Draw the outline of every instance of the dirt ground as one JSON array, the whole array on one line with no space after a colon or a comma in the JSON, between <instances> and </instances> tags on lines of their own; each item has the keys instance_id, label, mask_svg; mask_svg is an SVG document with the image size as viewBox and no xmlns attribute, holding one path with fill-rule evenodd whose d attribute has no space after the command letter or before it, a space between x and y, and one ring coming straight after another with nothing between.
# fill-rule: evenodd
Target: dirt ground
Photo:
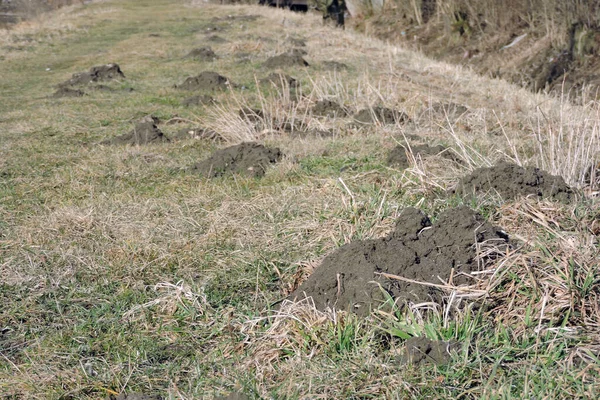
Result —
<instances>
[{"instance_id":1,"label":"dirt ground","mask_svg":"<svg viewBox=\"0 0 600 400\"><path fill-rule=\"evenodd\" d=\"M191 170L206 177L213 178L222 176L226 174L237 173L257 177L262 177L269 166L278 162L283 156L281 152L278 148L268 148L260 144L252 142L245 142L238 145L232 146L215 152L207 159L194 165Z\"/></svg>"},{"instance_id":2,"label":"dirt ground","mask_svg":"<svg viewBox=\"0 0 600 400\"><path fill-rule=\"evenodd\" d=\"M574 198L575 192L567 185L562 177L550 175L546 172L534 167L522 167L510 163L504 162L489 168L479 168L461 179L455 191L461 195L484 194L500 195L505 199L512 199L522 196L533 196L540 199L546 198L563 201L568 201Z\"/></svg>"},{"instance_id":3,"label":"dirt ground","mask_svg":"<svg viewBox=\"0 0 600 400\"><path fill-rule=\"evenodd\" d=\"M290 298L302 298L310 295L319 309L333 308L352 311L360 315L368 314L370 310L379 307L388 298L414 302L441 301L444 293L437 285L447 284L460 285L474 283L468 274L484 266L487 260L477 260L477 246L498 246L499 254L508 249L508 237L502 229L491 225L481 216L467 207L458 207L441 213L434 224L422 211L415 208L405 208L397 220L395 229L389 236L378 239L351 242L330 254L307 280L291 294ZM381 273L399 276L406 280L388 279Z\"/></svg>"}]
</instances>

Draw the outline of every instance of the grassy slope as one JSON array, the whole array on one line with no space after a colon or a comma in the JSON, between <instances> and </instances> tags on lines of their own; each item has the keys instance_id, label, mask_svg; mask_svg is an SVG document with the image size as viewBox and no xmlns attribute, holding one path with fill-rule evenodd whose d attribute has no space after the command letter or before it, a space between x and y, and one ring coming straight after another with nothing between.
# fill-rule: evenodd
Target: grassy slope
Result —
<instances>
[{"instance_id":1,"label":"grassy slope","mask_svg":"<svg viewBox=\"0 0 600 400\"><path fill-rule=\"evenodd\" d=\"M512 295L510 304L490 315L461 307L451 322L415 307L411 313L359 321L350 316L321 314L302 307L286 310L297 319L261 320L267 305L282 298L298 275L311 270L327 252L351 240L378 236L390 230L399 209L417 204L432 214L463 200L446 198L443 191L469 170L507 156L562 174L572 185L580 185L599 144L595 107L576 107L484 78L354 34L322 26L320 18L255 7L211 6L201 2L124 0L64 9L0 35L1 102L0 107L0 305L0 394L21 398L100 398L111 393L137 391L181 398L210 398L236 389L257 397L291 398L556 397L597 397L598 359L594 357L598 335L596 251L597 241L588 228L598 213L594 200L567 205L523 201L504 203L488 198L472 204L512 234L530 242L526 254L507 260L501 282L489 294L498 300ZM174 117L214 128L230 143L253 136L282 149L288 157L261 180L238 177L208 181L183 170L220 146L212 142L188 141L142 147L103 147L96 142L131 130L135 119L151 113L166 121ZM306 38L310 68L286 71L300 80L307 99L292 105L286 92L257 92L255 79L266 76L262 61L289 48L287 36ZM323 97L343 102L353 110L381 104L408 112L410 124L359 131L338 120L317 118L304 110ZM408 368L393 361L403 342L384 333L391 330L461 341L462 346L448 366ZM463 167L448 168L439 160L420 162L404 173L385 166L386 152L404 139L404 135L419 135L421 142L451 144L467 161ZM119 63L128 78L110 84L114 92L93 92L81 99L48 99L55 86L75 73L109 61ZM260 106L283 119L299 119L311 127L333 129L335 139L297 139L253 129L236 116L240 105ZM173 89L173 85L204 70L216 70L248 89L216 94L220 106L184 108L180 102L190 95ZM230 42L211 46L222 58L210 64L182 58L192 48L204 45L208 27ZM470 112L455 120L427 107L438 100L468 105ZM335 75L322 64L329 60L344 62L349 69ZM212 19L245 13L263 16L255 21ZM188 124L160 125L167 135ZM249 53L249 64L236 63L239 52ZM525 273L534 263L540 275ZM579 148L593 149L590 157Z\"/></svg>"}]
</instances>

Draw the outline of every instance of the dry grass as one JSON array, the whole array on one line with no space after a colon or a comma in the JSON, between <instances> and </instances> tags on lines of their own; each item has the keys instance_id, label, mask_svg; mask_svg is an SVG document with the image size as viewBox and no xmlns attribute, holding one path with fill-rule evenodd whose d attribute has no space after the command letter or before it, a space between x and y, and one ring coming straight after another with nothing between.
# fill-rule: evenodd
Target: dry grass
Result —
<instances>
[{"instance_id":1,"label":"dry grass","mask_svg":"<svg viewBox=\"0 0 600 400\"><path fill-rule=\"evenodd\" d=\"M470 204L518 240L508 255L493 246L482 246L478 253L487 263L477 275L477 286L467 288L439 282L448 295L442 304L425 303L380 310L369 318L316 309L310 300L270 307L298 287L328 253L353 240L375 238L389 234L401 209L417 205L432 215L465 200L445 196L461 175L504 158L543 167L592 194L599 188L585 173L598 159L597 103L581 105L520 89L353 33L324 27L319 17L260 7L216 6L194 1L177 8L168 0L154 0L151 7L140 7L136 1L110 2L45 17L48 23L7 33L6 44L25 34L34 35L32 52L17 52L6 57L7 90L21 94L1 105L0 173L7 181L1 184L0 225L0 312L0 390L21 398L73 397L96 398L123 391L155 392L175 398L211 397L239 390L263 398L354 398L488 397L516 390L552 397L558 390L544 383L557 379L569 393L593 395L598 353L598 203L593 196L570 205L524 199L504 203L495 198L474 199ZM260 180L239 176L209 180L190 174L186 168L218 147L254 139L281 148L287 157ZM54 84L100 61L99 55L81 52L101 40L105 56L122 65L127 81L112 84L114 89L131 86L136 90L94 93L83 99L47 100ZM145 147L106 147L95 143L131 129L134 119L152 113L176 125L160 124L167 135L190 123L215 130L224 143L189 140ZM288 49L288 36L306 38L310 67L285 71L301 82L299 90L263 86L262 61ZM410 367L398 364L394 357L403 351L403 335L460 341L461 346L448 366ZM247 88L214 93L218 105L183 108L180 103L187 95L172 86L204 69L214 69ZM382 105L409 114L410 122L357 127L351 119L314 116L312 106L321 98L337 101L353 112ZM229 42L212 46L221 58L210 65L180 58L206 36L202 29L214 23ZM11 63L18 58L36 66L46 61L41 39L52 41L59 72L20 71ZM442 156L420 157L411 148L422 143L447 145L463 162L450 164ZM400 143L409 154L410 168L402 171L385 165L386 153ZM334 132L332 138L295 137L281 129L284 124ZM76 41L77 29L63 34L65 26L79 27L89 18L85 44ZM227 15L261 14L258 22L228 22ZM254 122L238 114L241 108L259 109L263 115ZM239 66L232 52L249 52L250 64ZM115 38L109 34L129 21L139 21ZM324 61L347 63L348 69L330 70ZM449 102L467 106L465 113L451 114ZM582 378L580 383L569 380L564 368Z\"/></svg>"}]
</instances>

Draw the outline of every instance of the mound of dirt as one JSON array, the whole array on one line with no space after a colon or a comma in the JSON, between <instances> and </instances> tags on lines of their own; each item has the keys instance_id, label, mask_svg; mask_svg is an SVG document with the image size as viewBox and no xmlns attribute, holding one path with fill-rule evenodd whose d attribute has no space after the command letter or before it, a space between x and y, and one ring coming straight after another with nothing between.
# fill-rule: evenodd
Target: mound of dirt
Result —
<instances>
[{"instance_id":1,"label":"mound of dirt","mask_svg":"<svg viewBox=\"0 0 600 400\"><path fill-rule=\"evenodd\" d=\"M214 52L211 47L199 47L201 48L196 48L191 51L187 54L185 58L191 58L202 61L206 62L210 62L215 60L219 58Z\"/></svg>"},{"instance_id":2,"label":"mound of dirt","mask_svg":"<svg viewBox=\"0 0 600 400\"><path fill-rule=\"evenodd\" d=\"M205 105L215 104L215 99L208 95L197 95L185 99L181 102L184 106Z\"/></svg>"},{"instance_id":3,"label":"mound of dirt","mask_svg":"<svg viewBox=\"0 0 600 400\"><path fill-rule=\"evenodd\" d=\"M173 136L173 140L179 140L192 139L201 140L199 139L216 140L221 137L214 131L209 129L198 127L193 127L191 128L185 128L180 130Z\"/></svg>"},{"instance_id":4,"label":"mound of dirt","mask_svg":"<svg viewBox=\"0 0 600 400\"><path fill-rule=\"evenodd\" d=\"M318 116L337 117L345 117L349 114L344 107L337 103L333 101L327 100L320 100L313 106L312 111L313 114Z\"/></svg>"},{"instance_id":5,"label":"mound of dirt","mask_svg":"<svg viewBox=\"0 0 600 400\"><path fill-rule=\"evenodd\" d=\"M86 93L81 90L77 89L73 89L68 87L61 87L51 96L54 98L75 97L82 97L86 95Z\"/></svg>"},{"instance_id":6,"label":"mound of dirt","mask_svg":"<svg viewBox=\"0 0 600 400\"><path fill-rule=\"evenodd\" d=\"M231 84L229 79L213 71L205 71L194 77L189 77L181 84L174 87L178 89L190 91L214 91L227 89Z\"/></svg>"},{"instance_id":7,"label":"mound of dirt","mask_svg":"<svg viewBox=\"0 0 600 400\"><path fill-rule=\"evenodd\" d=\"M282 157L281 151L277 148L268 148L260 144L253 142L245 142L238 145L232 146L215 152L207 159L193 166L192 170L206 177L212 178L221 176L230 173L247 175L255 177L262 177L269 166L278 162Z\"/></svg>"},{"instance_id":8,"label":"mound of dirt","mask_svg":"<svg viewBox=\"0 0 600 400\"><path fill-rule=\"evenodd\" d=\"M374 107L371 109L369 108L360 110L353 118L356 124L361 125L365 125L378 123L386 125L388 124L403 123L409 121L409 117L406 113L389 109L384 107Z\"/></svg>"},{"instance_id":9,"label":"mound of dirt","mask_svg":"<svg viewBox=\"0 0 600 400\"><path fill-rule=\"evenodd\" d=\"M445 147L440 145L432 146L426 145L415 145L410 147L414 158L419 156L423 158L430 156L434 156L438 155L446 159L459 163L461 162L460 158L455 155L452 151L450 151ZM402 169L407 169L410 165L409 157L407 155L407 148L401 145L398 145L388 153L387 164L390 166L396 166Z\"/></svg>"},{"instance_id":10,"label":"mound of dirt","mask_svg":"<svg viewBox=\"0 0 600 400\"><path fill-rule=\"evenodd\" d=\"M301 67L305 67L309 66L308 62L299 54L284 53L279 55L271 57L264 63L264 67L271 69L281 68L294 67L300 66Z\"/></svg>"},{"instance_id":11,"label":"mound of dirt","mask_svg":"<svg viewBox=\"0 0 600 400\"><path fill-rule=\"evenodd\" d=\"M450 352L456 348L456 343L444 341L433 341L425 337L413 337L406 340L405 344L406 348L405 352L396 359L401 364L419 365L428 364L440 365L447 364L451 359Z\"/></svg>"},{"instance_id":12,"label":"mound of dirt","mask_svg":"<svg viewBox=\"0 0 600 400\"><path fill-rule=\"evenodd\" d=\"M72 78L59 85L59 87L85 85L92 82L107 81L120 78L125 78L125 76L117 63L98 66L94 66L87 72L76 73L72 75Z\"/></svg>"},{"instance_id":13,"label":"mound of dirt","mask_svg":"<svg viewBox=\"0 0 600 400\"><path fill-rule=\"evenodd\" d=\"M454 285L473 284L467 274L485 267L496 253L491 251L477 261L477 247L496 246L500 254L508 249L508 236L499 228L491 225L480 215L467 207L460 207L442 212L434 225L423 212L414 208L404 208L398 219L394 232L384 238L352 242L338 249L328 256L309 278L288 297L294 299L312 297L318 309L332 308L353 311L361 315L369 314L371 308L377 307L385 298L383 291L396 300L419 302L442 300L443 292L436 287L415 282L439 284L451 280ZM385 278L381 273L399 276L412 281Z\"/></svg>"},{"instance_id":14,"label":"mound of dirt","mask_svg":"<svg viewBox=\"0 0 600 400\"><path fill-rule=\"evenodd\" d=\"M136 124L134 129L130 132L114 138L106 140L101 144L120 145L145 145L153 143L157 143L170 142L170 141L157 126L157 119L151 116L147 116L142 119Z\"/></svg>"},{"instance_id":15,"label":"mound of dirt","mask_svg":"<svg viewBox=\"0 0 600 400\"><path fill-rule=\"evenodd\" d=\"M462 195L485 194L498 194L505 199L513 199L522 196L534 196L540 198L548 198L563 201L570 201L575 195L574 190L567 185L562 177L550 175L546 172L534 167L521 167L515 164L504 162L492 167L476 169L469 175L462 178L454 192Z\"/></svg>"},{"instance_id":16,"label":"mound of dirt","mask_svg":"<svg viewBox=\"0 0 600 400\"><path fill-rule=\"evenodd\" d=\"M290 87L288 88L294 89L299 87L299 82L294 78L288 75L281 73L274 72L269 74L268 76L258 81L262 84L271 85L277 88Z\"/></svg>"}]
</instances>

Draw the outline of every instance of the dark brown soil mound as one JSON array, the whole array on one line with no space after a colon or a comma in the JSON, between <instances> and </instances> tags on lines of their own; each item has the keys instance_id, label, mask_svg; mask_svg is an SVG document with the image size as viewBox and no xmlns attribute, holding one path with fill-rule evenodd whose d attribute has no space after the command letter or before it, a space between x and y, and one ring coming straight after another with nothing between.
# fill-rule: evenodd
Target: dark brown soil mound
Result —
<instances>
[{"instance_id":1,"label":"dark brown soil mound","mask_svg":"<svg viewBox=\"0 0 600 400\"><path fill-rule=\"evenodd\" d=\"M213 71L205 71L194 77L189 77L181 84L176 86L177 89L192 91L200 90L203 91L210 91L223 90L227 89L230 85L229 79Z\"/></svg>"},{"instance_id":2,"label":"dark brown soil mound","mask_svg":"<svg viewBox=\"0 0 600 400\"><path fill-rule=\"evenodd\" d=\"M142 119L136 124L134 129L130 132L120 136L102 142L102 144L106 144L123 145L127 144L132 145L144 145L154 143L161 143L170 141L156 125L157 121L153 116L147 116Z\"/></svg>"},{"instance_id":3,"label":"dark brown soil mound","mask_svg":"<svg viewBox=\"0 0 600 400\"><path fill-rule=\"evenodd\" d=\"M353 117L355 122L359 125L364 125L377 123L384 124L395 124L396 122L403 123L408 121L409 119L408 115L404 112L392 110L384 107L374 107L371 109L365 109L361 110Z\"/></svg>"},{"instance_id":4,"label":"dark brown soil mound","mask_svg":"<svg viewBox=\"0 0 600 400\"><path fill-rule=\"evenodd\" d=\"M229 173L242 174L257 177L262 177L269 166L278 162L282 157L281 151L277 148L268 148L260 144L252 142L247 142L216 151L211 157L193 166L192 170L206 177L212 178L221 176Z\"/></svg>"},{"instance_id":5,"label":"dark brown soil mound","mask_svg":"<svg viewBox=\"0 0 600 400\"><path fill-rule=\"evenodd\" d=\"M424 144L426 145L415 145L410 147L410 148L414 157L422 156L422 158L426 157L439 155L449 160L459 163L461 162L459 157L442 145L431 146ZM391 166L396 166L402 169L407 169L410 165L409 157L407 155L407 148L401 145L398 145L388 153L387 164Z\"/></svg>"},{"instance_id":6,"label":"dark brown soil mound","mask_svg":"<svg viewBox=\"0 0 600 400\"><path fill-rule=\"evenodd\" d=\"M92 82L107 81L120 78L125 78L125 77L118 64L105 64L107 65L96 66L92 67L89 72L74 73L71 78L58 86L69 86L84 85Z\"/></svg>"},{"instance_id":7,"label":"dark brown soil mound","mask_svg":"<svg viewBox=\"0 0 600 400\"><path fill-rule=\"evenodd\" d=\"M392 274L415 281L439 284L446 282L453 276L452 283L458 285L474 283L465 274L485 266L492 256L491 252L478 263L476 245L493 245L505 251L508 246L508 237L502 230L489 224L482 216L466 207L460 207L442 212L434 225L424 213L414 208L406 208L400 215L394 232L386 237L379 239L352 242L338 249L326 258L309 278L291 294L290 298L312 297L317 307L322 310L328 307L344 310L350 310L365 316L385 298L381 291L385 290L392 298L417 302L432 301L441 301L443 293L438 288L412 282L388 279L377 273Z\"/></svg>"},{"instance_id":8,"label":"dark brown soil mound","mask_svg":"<svg viewBox=\"0 0 600 400\"><path fill-rule=\"evenodd\" d=\"M298 54L294 54L284 53L270 58L264 63L264 67L272 69L279 68L295 67L299 66L304 67L309 66L308 61L304 60L302 56Z\"/></svg>"},{"instance_id":9,"label":"dark brown soil mound","mask_svg":"<svg viewBox=\"0 0 600 400\"><path fill-rule=\"evenodd\" d=\"M443 341L433 341L425 337L413 337L406 340L405 344L406 348L405 352L396 359L402 364L420 365L427 364L442 365L448 363L451 359L451 351L457 347L455 343Z\"/></svg>"},{"instance_id":10,"label":"dark brown soil mound","mask_svg":"<svg viewBox=\"0 0 600 400\"><path fill-rule=\"evenodd\" d=\"M198 140L202 139L213 140L219 139L221 137L214 131L209 129L198 127L193 127L191 128L185 128L178 131L177 134L172 137L174 141L175 140L195 139Z\"/></svg>"},{"instance_id":11,"label":"dark brown soil mound","mask_svg":"<svg viewBox=\"0 0 600 400\"><path fill-rule=\"evenodd\" d=\"M208 95L197 95L195 96L189 97L182 101L182 104L186 106L203 105L215 104L215 99Z\"/></svg>"},{"instance_id":12,"label":"dark brown soil mound","mask_svg":"<svg viewBox=\"0 0 600 400\"><path fill-rule=\"evenodd\" d=\"M218 57L214 52L211 47L202 47L191 50L186 56L186 58L191 58L202 61L209 62L216 60Z\"/></svg>"},{"instance_id":13,"label":"dark brown soil mound","mask_svg":"<svg viewBox=\"0 0 600 400\"><path fill-rule=\"evenodd\" d=\"M570 201L574 196L574 191L567 185L562 177L550 175L546 172L534 167L521 167L515 164L504 162L489 168L479 168L469 175L462 178L454 192L462 195L485 194L498 194L505 199L513 199L522 196L533 196L539 198L548 198L563 201Z\"/></svg>"},{"instance_id":14,"label":"dark brown soil mound","mask_svg":"<svg viewBox=\"0 0 600 400\"><path fill-rule=\"evenodd\" d=\"M82 90L69 88L70 87L61 87L51 96L54 98L75 97L82 97L86 95Z\"/></svg>"},{"instance_id":15,"label":"dark brown soil mound","mask_svg":"<svg viewBox=\"0 0 600 400\"><path fill-rule=\"evenodd\" d=\"M293 89L299 87L299 82L294 78L288 75L281 73L274 72L269 74L268 76L264 78L259 81L262 85L263 84L271 85L277 88L282 88L286 86Z\"/></svg>"},{"instance_id":16,"label":"dark brown soil mound","mask_svg":"<svg viewBox=\"0 0 600 400\"><path fill-rule=\"evenodd\" d=\"M344 117L348 115L348 113L344 107L337 103L329 100L320 100L314 105L312 109L312 113L319 116L338 117Z\"/></svg>"}]
</instances>

